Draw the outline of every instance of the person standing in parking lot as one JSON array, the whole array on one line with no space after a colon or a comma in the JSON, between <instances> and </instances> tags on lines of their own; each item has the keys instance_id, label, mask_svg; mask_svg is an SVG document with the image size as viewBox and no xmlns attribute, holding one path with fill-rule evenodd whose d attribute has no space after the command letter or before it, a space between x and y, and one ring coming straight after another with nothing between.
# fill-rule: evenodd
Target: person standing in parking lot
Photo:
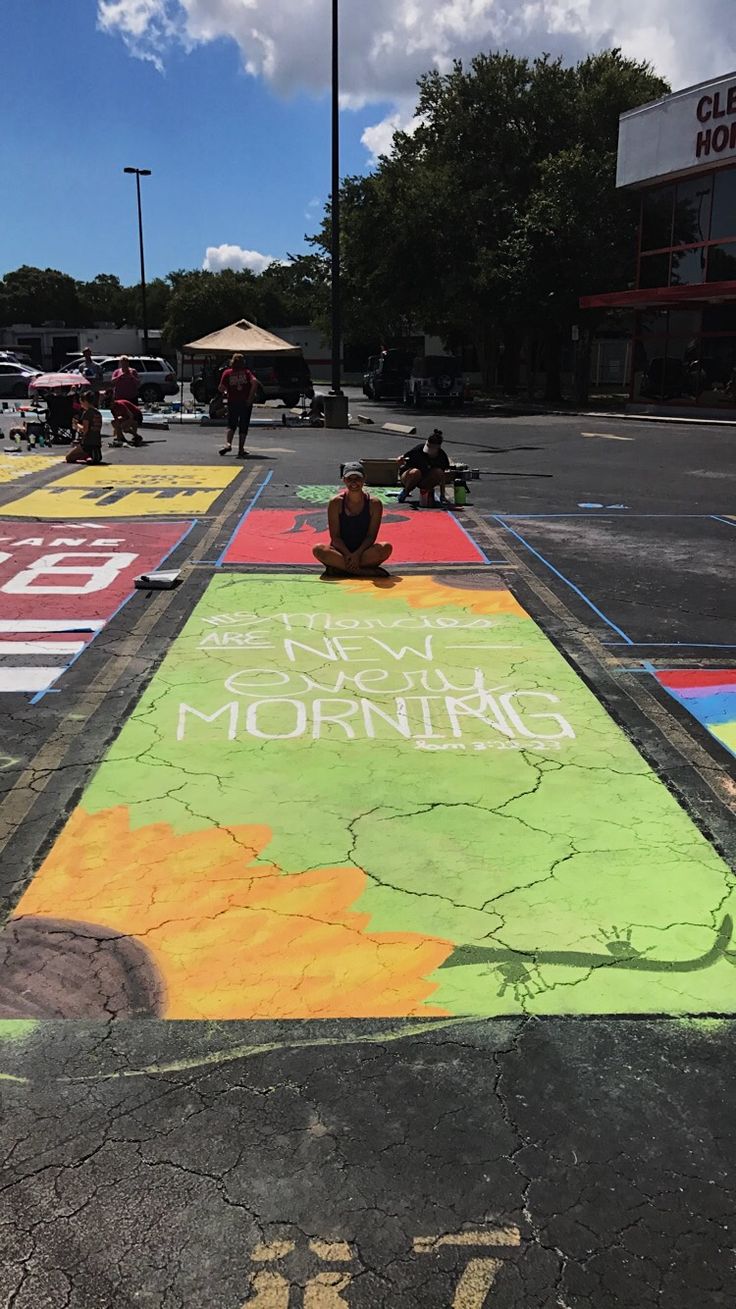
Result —
<instances>
[{"instance_id":1,"label":"person standing in parking lot","mask_svg":"<svg viewBox=\"0 0 736 1309\"><path fill-rule=\"evenodd\" d=\"M90 347L84 347L82 359L78 367L78 371L84 376L88 384L88 389L95 395L95 404L97 404L100 390L102 386L103 374L101 366L95 362L92 356Z\"/></svg>"},{"instance_id":2,"label":"person standing in parking lot","mask_svg":"<svg viewBox=\"0 0 736 1309\"><path fill-rule=\"evenodd\" d=\"M253 405L258 386L257 377L247 368L244 355L237 353L232 356L229 367L223 371L218 388L219 392L226 397L228 413L228 427L225 446L219 450L221 457L231 452L235 430L238 429L239 439L237 458L246 458L245 443L251 418Z\"/></svg>"},{"instance_id":3,"label":"person standing in parking lot","mask_svg":"<svg viewBox=\"0 0 736 1309\"><path fill-rule=\"evenodd\" d=\"M137 406L140 383L138 373L130 367L129 358L123 355L120 359L120 367L112 373L112 380L113 402L123 400Z\"/></svg>"}]
</instances>

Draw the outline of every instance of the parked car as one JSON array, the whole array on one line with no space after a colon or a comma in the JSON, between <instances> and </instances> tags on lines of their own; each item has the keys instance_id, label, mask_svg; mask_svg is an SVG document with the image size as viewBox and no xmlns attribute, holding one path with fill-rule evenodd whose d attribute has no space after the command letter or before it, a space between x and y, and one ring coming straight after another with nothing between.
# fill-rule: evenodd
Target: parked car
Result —
<instances>
[{"instance_id":1,"label":"parked car","mask_svg":"<svg viewBox=\"0 0 736 1309\"><path fill-rule=\"evenodd\" d=\"M27 352L19 350L7 349L9 350L0 350L0 360L7 362L19 363L33 370L37 369L33 359Z\"/></svg>"},{"instance_id":2,"label":"parked car","mask_svg":"<svg viewBox=\"0 0 736 1309\"><path fill-rule=\"evenodd\" d=\"M148 404L163 400L165 396L178 394L179 386L174 369L164 358L160 357L128 355L130 367L137 372L140 384L139 399L144 403ZM120 366L120 356L116 357L93 355L93 360L101 365L103 376L103 386L107 387L111 383L113 374ZM63 367L63 371L76 372L82 360L81 353Z\"/></svg>"},{"instance_id":3,"label":"parked car","mask_svg":"<svg viewBox=\"0 0 736 1309\"><path fill-rule=\"evenodd\" d=\"M425 403L460 405L464 404L466 385L461 361L451 355L415 357L409 376L404 383L403 394L404 403L419 407Z\"/></svg>"},{"instance_id":4,"label":"parked car","mask_svg":"<svg viewBox=\"0 0 736 1309\"><path fill-rule=\"evenodd\" d=\"M34 377L39 375L40 370L28 367L12 360L0 360L0 398L27 399L29 384Z\"/></svg>"},{"instance_id":5,"label":"parked car","mask_svg":"<svg viewBox=\"0 0 736 1309\"><path fill-rule=\"evenodd\" d=\"M412 354L399 349L389 349L376 356L370 356L368 363L368 367L363 379L363 391L367 397L376 401L391 397L402 398L405 382L411 372L412 362Z\"/></svg>"},{"instance_id":6,"label":"parked car","mask_svg":"<svg viewBox=\"0 0 736 1309\"><path fill-rule=\"evenodd\" d=\"M310 398L315 394L309 367L301 354L289 354L273 353L246 357L247 365L256 376L259 386L255 403L263 403L267 400L282 400L287 408L294 408L304 394ZM223 359L216 361L210 360L192 380L191 391L194 398L199 404L214 404L213 416L219 416L224 410L224 401L218 397L218 388L221 375L229 361Z\"/></svg>"}]
</instances>

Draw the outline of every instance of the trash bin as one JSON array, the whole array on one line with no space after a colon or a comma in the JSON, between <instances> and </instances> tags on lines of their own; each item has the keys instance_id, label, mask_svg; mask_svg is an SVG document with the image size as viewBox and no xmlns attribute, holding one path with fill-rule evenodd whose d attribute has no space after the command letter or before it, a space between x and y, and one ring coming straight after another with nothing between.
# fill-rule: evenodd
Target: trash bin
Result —
<instances>
[{"instance_id":1,"label":"trash bin","mask_svg":"<svg viewBox=\"0 0 736 1309\"><path fill-rule=\"evenodd\" d=\"M326 394L324 400L325 428L348 428L348 398L342 394Z\"/></svg>"}]
</instances>

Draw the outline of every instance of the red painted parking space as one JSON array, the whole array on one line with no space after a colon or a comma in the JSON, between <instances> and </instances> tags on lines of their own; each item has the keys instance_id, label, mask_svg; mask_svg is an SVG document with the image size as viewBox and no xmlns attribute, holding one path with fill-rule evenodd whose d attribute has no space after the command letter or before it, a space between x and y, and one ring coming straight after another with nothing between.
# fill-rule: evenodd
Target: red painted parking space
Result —
<instances>
[{"instance_id":1,"label":"red painted parking space","mask_svg":"<svg viewBox=\"0 0 736 1309\"><path fill-rule=\"evenodd\" d=\"M288 565L313 564L312 547L319 542L328 540L326 525L326 507L315 510L255 510L246 517L236 533L222 560L226 564L261 564L268 563ZM393 545L392 564L482 563L486 558L449 512L385 507L380 537Z\"/></svg>"},{"instance_id":2,"label":"red painted parking space","mask_svg":"<svg viewBox=\"0 0 736 1309\"><path fill-rule=\"evenodd\" d=\"M38 523L0 522L0 691L31 693L47 690L133 592L135 576L158 567L189 529L190 523L115 523L95 525L74 522Z\"/></svg>"}]
</instances>

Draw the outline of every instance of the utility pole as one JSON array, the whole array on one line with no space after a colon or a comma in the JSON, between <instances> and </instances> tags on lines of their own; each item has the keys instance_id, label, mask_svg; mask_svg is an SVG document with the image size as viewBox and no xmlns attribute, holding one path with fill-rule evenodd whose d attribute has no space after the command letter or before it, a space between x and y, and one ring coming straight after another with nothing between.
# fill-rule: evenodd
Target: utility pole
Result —
<instances>
[{"instance_id":1,"label":"utility pole","mask_svg":"<svg viewBox=\"0 0 736 1309\"><path fill-rule=\"evenodd\" d=\"M339 0L332 0L332 185L331 208L332 241L331 248L332 331L332 392L336 395L342 395L341 378L341 346L342 342L340 276L340 117L339 90Z\"/></svg>"},{"instance_id":2,"label":"utility pole","mask_svg":"<svg viewBox=\"0 0 736 1309\"><path fill-rule=\"evenodd\" d=\"M145 269L140 180L140 176L151 176L151 170L125 167L123 171L127 174L135 174L136 178L137 206L139 238L142 318L143 336L143 352L145 356L149 354L148 320L147 315Z\"/></svg>"}]
</instances>

